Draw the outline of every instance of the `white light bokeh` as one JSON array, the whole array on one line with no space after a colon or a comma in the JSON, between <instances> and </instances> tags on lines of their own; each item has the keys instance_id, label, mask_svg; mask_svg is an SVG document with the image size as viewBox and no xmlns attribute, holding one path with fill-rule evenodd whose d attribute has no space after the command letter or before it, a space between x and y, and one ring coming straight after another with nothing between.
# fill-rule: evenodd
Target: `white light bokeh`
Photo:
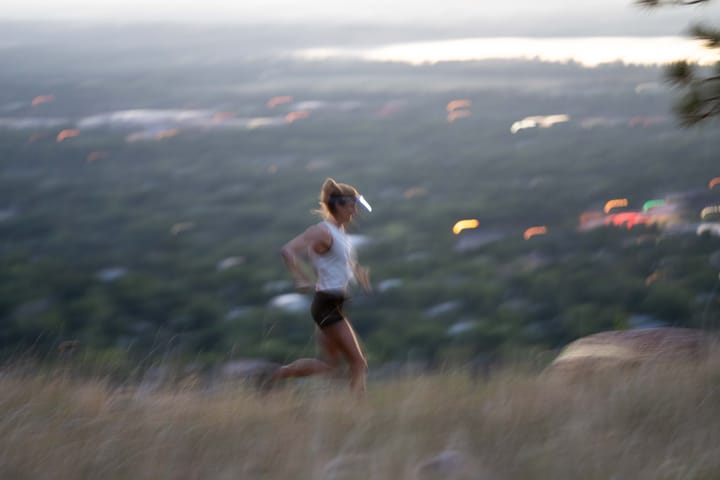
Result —
<instances>
[{"instance_id":1,"label":"white light bokeh","mask_svg":"<svg viewBox=\"0 0 720 480\"><path fill-rule=\"evenodd\" d=\"M372 49L352 49L330 48L307 49L297 53L300 57L308 59L351 58L379 61L391 61L417 64L447 61L461 61L499 59L534 59L557 62L574 61L589 67L618 61L630 64L666 64L683 58L704 65L711 64L720 60L717 53L704 48L701 42L681 37L591 37L569 38L502 38L479 38L398 44Z\"/></svg>"}]
</instances>

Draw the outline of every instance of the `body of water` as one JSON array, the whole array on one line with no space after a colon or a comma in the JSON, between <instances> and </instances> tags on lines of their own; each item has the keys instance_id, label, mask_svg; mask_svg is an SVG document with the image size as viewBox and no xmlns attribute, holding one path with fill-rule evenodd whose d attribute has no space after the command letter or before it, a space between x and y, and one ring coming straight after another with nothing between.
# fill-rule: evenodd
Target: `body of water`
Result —
<instances>
[{"instance_id":1,"label":"body of water","mask_svg":"<svg viewBox=\"0 0 720 480\"><path fill-rule=\"evenodd\" d=\"M629 64L665 64L681 59L687 59L703 65L712 64L720 60L718 54L703 47L702 42L679 36L657 37L593 37L547 38L501 37L487 38L474 38L394 44L369 49L328 47L302 50L298 52L299 57L313 59L348 58L375 61L390 61L417 64L447 61L465 61L499 59L534 59L553 62L574 61L589 67L620 61Z\"/></svg>"}]
</instances>

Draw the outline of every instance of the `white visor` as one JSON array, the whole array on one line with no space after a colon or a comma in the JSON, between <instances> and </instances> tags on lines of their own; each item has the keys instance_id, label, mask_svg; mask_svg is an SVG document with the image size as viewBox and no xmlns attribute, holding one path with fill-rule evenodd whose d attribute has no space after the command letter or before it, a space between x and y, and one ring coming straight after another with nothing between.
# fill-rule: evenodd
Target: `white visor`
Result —
<instances>
[{"instance_id":1,"label":"white visor","mask_svg":"<svg viewBox=\"0 0 720 480\"><path fill-rule=\"evenodd\" d=\"M357 200L368 212L372 212L372 207L362 195L357 196Z\"/></svg>"}]
</instances>

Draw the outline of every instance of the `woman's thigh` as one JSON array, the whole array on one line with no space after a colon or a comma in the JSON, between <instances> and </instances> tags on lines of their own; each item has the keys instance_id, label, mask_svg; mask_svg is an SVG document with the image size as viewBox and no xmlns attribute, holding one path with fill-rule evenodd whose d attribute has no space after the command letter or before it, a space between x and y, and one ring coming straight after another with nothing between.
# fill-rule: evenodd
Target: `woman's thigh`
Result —
<instances>
[{"instance_id":1,"label":"woman's thigh","mask_svg":"<svg viewBox=\"0 0 720 480\"><path fill-rule=\"evenodd\" d=\"M339 356L341 352L340 348L332 338L325 333L324 329L318 328L316 330L319 345L321 349L323 357L330 365L335 366L339 363Z\"/></svg>"},{"instance_id":2,"label":"woman's thigh","mask_svg":"<svg viewBox=\"0 0 720 480\"><path fill-rule=\"evenodd\" d=\"M358 341L355 333L350 324L347 320L342 320L321 330L323 334L331 343L332 347L342 352L345 357L352 363L365 363L364 355Z\"/></svg>"}]
</instances>

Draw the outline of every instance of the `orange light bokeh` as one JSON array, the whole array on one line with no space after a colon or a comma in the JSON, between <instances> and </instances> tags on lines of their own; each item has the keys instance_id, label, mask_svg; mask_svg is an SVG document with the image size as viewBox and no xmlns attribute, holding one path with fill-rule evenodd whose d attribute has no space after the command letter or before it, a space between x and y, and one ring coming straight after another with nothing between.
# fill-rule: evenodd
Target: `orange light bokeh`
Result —
<instances>
[{"instance_id":1,"label":"orange light bokeh","mask_svg":"<svg viewBox=\"0 0 720 480\"><path fill-rule=\"evenodd\" d=\"M271 99L267 101L267 107L272 109L278 105L283 104L289 103L293 101L293 97L289 96L276 96L271 98Z\"/></svg>"},{"instance_id":2,"label":"orange light bokeh","mask_svg":"<svg viewBox=\"0 0 720 480\"><path fill-rule=\"evenodd\" d=\"M524 239L528 240L534 236L547 234L548 231L546 226L535 226L527 229L525 231L523 235Z\"/></svg>"},{"instance_id":3,"label":"orange light bokeh","mask_svg":"<svg viewBox=\"0 0 720 480\"><path fill-rule=\"evenodd\" d=\"M627 207L628 203L627 199L623 198L621 199L615 199L607 201L604 207L604 211L605 213L609 213L613 208L626 207Z\"/></svg>"},{"instance_id":4,"label":"orange light bokeh","mask_svg":"<svg viewBox=\"0 0 720 480\"><path fill-rule=\"evenodd\" d=\"M304 119L309 117L309 112L305 111L295 111L288 113L285 117L285 119L286 123L292 123L300 119Z\"/></svg>"},{"instance_id":5,"label":"orange light bokeh","mask_svg":"<svg viewBox=\"0 0 720 480\"><path fill-rule=\"evenodd\" d=\"M448 112L452 112L458 109L465 108L469 108L472 104L473 103L469 100L465 99L458 99L460 100L455 100L451 101L447 104L446 109Z\"/></svg>"},{"instance_id":6,"label":"orange light bokeh","mask_svg":"<svg viewBox=\"0 0 720 480\"><path fill-rule=\"evenodd\" d=\"M34 98L33 99L31 103L33 107L44 103L49 103L54 101L55 99L54 95L41 95Z\"/></svg>"},{"instance_id":7,"label":"orange light bokeh","mask_svg":"<svg viewBox=\"0 0 720 480\"><path fill-rule=\"evenodd\" d=\"M80 135L80 131L77 129L65 129L58 133L56 140L58 143L63 141L68 138L76 137Z\"/></svg>"},{"instance_id":8,"label":"orange light bokeh","mask_svg":"<svg viewBox=\"0 0 720 480\"><path fill-rule=\"evenodd\" d=\"M455 235L460 234L464 230L477 228L479 225L479 221L476 219L465 219L457 221L453 226L452 230Z\"/></svg>"}]
</instances>

